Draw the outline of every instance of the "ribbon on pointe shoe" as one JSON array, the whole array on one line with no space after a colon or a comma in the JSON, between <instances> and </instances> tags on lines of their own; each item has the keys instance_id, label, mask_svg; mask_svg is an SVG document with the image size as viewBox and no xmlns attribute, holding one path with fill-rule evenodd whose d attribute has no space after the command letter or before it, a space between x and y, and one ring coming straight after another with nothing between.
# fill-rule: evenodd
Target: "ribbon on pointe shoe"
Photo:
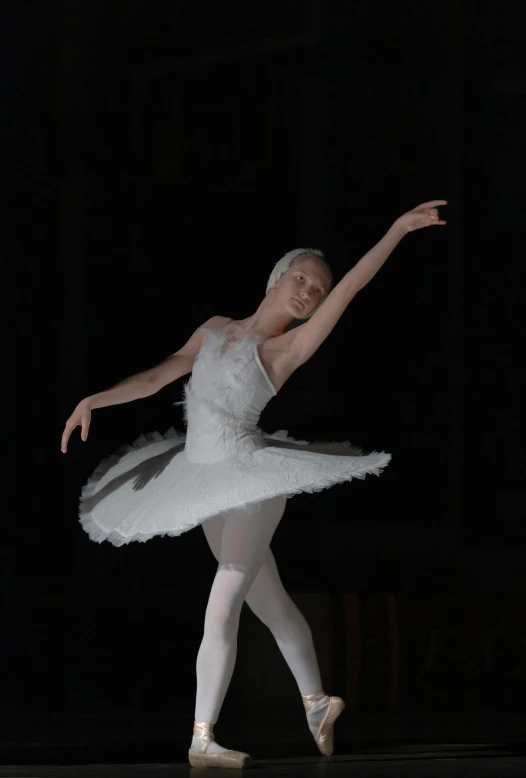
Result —
<instances>
[{"instance_id":1,"label":"ribbon on pointe shoe","mask_svg":"<svg viewBox=\"0 0 526 778\"><path fill-rule=\"evenodd\" d=\"M189 762L192 767L209 767L239 769L250 767L253 761L251 757L246 753L230 750L207 754L206 752L208 747L215 739L213 731L213 725L206 722L200 722L194 721L193 737L197 738L201 741L198 753L189 752Z\"/></svg>"},{"instance_id":2,"label":"ribbon on pointe shoe","mask_svg":"<svg viewBox=\"0 0 526 778\"><path fill-rule=\"evenodd\" d=\"M328 756L332 755L334 748L334 723L345 707L344 701L338 697L329 697L326 709L320 711L320 720L309 720L310 725L318 728L315 740L319 750L322 754ZM306 695L302 695L302 699L307 716L315 712L316 704L328 696L323 692Z\"/></svg>"},{"instance_id":3,"label":"ribbon on pointe shoe","mask_svg":"<svg viewBox=\"0 0 526 778\"><path fill-rule=\"evenodd\" d=\"M199 738L201 742L199 750L199 754L205 754L210 743L214 741L213 725L206 722L200 722L194 721L193 736Z\"/></svg>"}]
</instances>

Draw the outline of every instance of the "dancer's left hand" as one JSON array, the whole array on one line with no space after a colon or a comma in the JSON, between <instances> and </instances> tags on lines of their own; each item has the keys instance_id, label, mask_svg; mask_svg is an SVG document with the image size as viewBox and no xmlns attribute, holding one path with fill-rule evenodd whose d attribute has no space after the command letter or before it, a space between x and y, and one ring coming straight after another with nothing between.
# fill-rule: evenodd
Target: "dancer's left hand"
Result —
<instances>
[{"instance_id":1,"label":"dancer's left hand","mask_svg":"<svg viewBox=\"0 0 526 778\"><path fill-rule=\"evenodd\" d=\"M405 232L409 232L426 227L433 226L442 226L446 224L446 221L441 219L439 214L438 207L443 205L447 205L447 201L443 200L435 200L421 204L412 210L402 215L396 222Z\"/></svg>"}]
</instances>

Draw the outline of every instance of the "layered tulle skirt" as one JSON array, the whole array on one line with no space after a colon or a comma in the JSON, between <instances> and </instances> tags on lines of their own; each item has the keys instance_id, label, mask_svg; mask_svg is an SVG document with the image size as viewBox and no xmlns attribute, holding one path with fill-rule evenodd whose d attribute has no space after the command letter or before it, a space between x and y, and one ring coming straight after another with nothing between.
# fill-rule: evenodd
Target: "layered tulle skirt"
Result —
<instances>
[{"instance_id":1,"label":"layered tulle skirt","mask_svg":"<svg viewBox=\"0 0 526 778\"><path fill-rule=\"evenodd\" d=\"M172 428L166 434L154 433L143 435L131 445L123 446L112 456L100 464L82 490L80 505L80 522L93 541L100 542L107 540L118 546L134 541L145 541L157 535L178 536L211 518L233 510L257 511L260 502L278 495L290 497L303 492L317 492L337 484L371 474L379 475L390 459L390 454L382 452L363 453L348 443L321 442L313 443L295 440L282 431L269 435L260 433L266 446L251 453L211 463L190 462L185 455L185 435L178 433Z\"/></svg>"}]
</instances>

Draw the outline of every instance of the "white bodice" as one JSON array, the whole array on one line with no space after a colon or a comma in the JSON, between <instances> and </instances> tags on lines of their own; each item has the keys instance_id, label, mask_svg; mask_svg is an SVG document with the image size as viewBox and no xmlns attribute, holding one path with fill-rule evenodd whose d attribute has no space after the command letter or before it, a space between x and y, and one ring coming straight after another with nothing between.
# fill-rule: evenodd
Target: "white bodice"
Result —
<instances>
[{"instance_id":1,"label":"white bodice","mask_svg":"<svg viewBox=\"0 0 526 778\"><path fill-rule=\"evenodd\" d=\"M187 430L185 454L189 462L209 463L221 461L236 456L253 452L266 446L258 426L261 413L276 391L261 361L258 348L262 340L261 336L254 334L243 337L232 346L225 348L226 328L216 329L203 328L204 336L202 346L195 360L191 377L186 385L184 402Z\"/></svg>"}]
</instances>

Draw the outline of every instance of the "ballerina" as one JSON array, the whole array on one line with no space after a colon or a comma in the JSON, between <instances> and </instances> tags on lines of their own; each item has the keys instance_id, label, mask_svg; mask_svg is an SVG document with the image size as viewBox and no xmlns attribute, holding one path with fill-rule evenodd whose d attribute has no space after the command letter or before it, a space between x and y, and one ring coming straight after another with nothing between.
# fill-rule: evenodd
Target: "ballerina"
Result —
<instances>
[{"instance_id":1,"label":"ballerina","mask_svg":"<svg viewBox=\"0 0 526 778\"><path fill-rule=\"evenodd\" d=\"M283 586L269 545L285 509L287 498L302 492L313 492L372 473L379 475L391 458L385 451L365 454L346 443L309 443L292 439L284 430L269 436L257 426L261 412L296 369L309 360L331 332L353 298L377 273L406 233L433 225L445 225L437 209L447 201L435 200L422 204L398 218L379 242L332 288L332 273L321 251L299 248L283 256L271 272L265 296L255 313L241 321L215 315L196 330L183 347L158 365L124 380L110 389L83 399L66 422L60 449L65 454L72 431L80 426L82 441L88 440L92 410L149 396L184 375L192 374L185 388L186 436L171 429L164 435L152 432L101 463L82 490L80 521L92 540L120 545L164 535L176 536L201 524L218 566L206 610L203 637L196 661L197 688L193 735L188 753L191 766L243 768L252 764L250 755L219 746L213 732L234 669L240 613L243 602L269 627L296 681L306 712L307 724L322 755L333 754L333 726L344 707L343 699L325 694L309 626ZM304 321L290 330L289 326L297 319Z\"/></svg>"}]
</instances>

